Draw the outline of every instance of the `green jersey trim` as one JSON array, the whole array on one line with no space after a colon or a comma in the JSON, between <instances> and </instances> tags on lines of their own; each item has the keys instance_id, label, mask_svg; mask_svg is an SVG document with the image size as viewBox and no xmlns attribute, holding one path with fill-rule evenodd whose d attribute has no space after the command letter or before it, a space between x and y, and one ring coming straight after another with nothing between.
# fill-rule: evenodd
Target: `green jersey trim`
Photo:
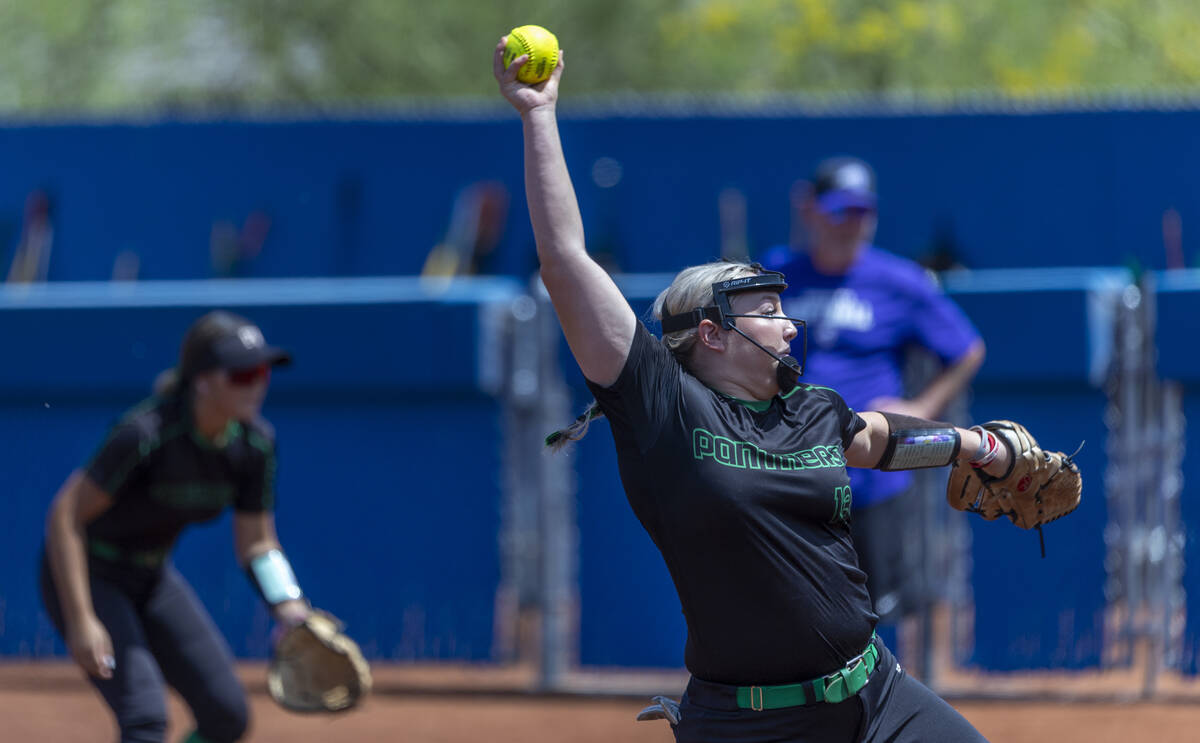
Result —
<instances>
[{"instance_id":1,"label":"green jersey trim","mask_svg":"<svg viewBox=\"0 0 1200 743\"><path fill-rule=\"evenodd\" d=\"M807 384L803 386L806 391L817 390L826 390L832 392L838 392L834 389L829 387ZM796 389L800 388L798 386Z\"/></svg>"},{"instance_id":2,"label":"green jersey trim","mask_svg":"<svg viewBox=\"0 0 1200 743\"><path fill-rule=\"evenodd\" d=\"M230 420L224 429L212 439L206 437L193 427L190 432L192 438L199 447L209 450L221 450L225 448L234 440L242 435L242 426L238 420Z\"/></svg>"},{"instance_id":3,"label":"green jersey trim","mask_svg":"<svg viewBox=\"0 0 1200 743\"><path fill-rule=\"evenodd\" d=\"M758 412L763 412L770 408L771 403L774 398L767 400L747 400L723 393L718 392L721 396L738 403ZM808 385L797 385L786 393L776 395L780 399L787 399L802 389L807 391L815 389L826 389L832 391L836 391L831 388Z\"/></svg>"},{"instance_id":4,"label":"green jersey trim","mask_svg":"<svg viewBox=\"0 0 1200 743\"><path fill-rule=\"evenodd\" d=\"M760 401L756 400L746 400L726 395L726 397L732 401L745 406L757 412L763 412L770 408L771 400Z\"/></svg>"}]
</instances>

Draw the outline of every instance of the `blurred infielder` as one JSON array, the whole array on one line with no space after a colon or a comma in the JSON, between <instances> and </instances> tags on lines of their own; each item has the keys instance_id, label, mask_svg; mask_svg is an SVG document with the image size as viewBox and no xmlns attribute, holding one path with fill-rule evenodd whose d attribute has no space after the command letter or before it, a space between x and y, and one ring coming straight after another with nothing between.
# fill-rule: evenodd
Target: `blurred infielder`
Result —
<instances>
[{"instance_id":1,"label":"blurred infielder","mask_svg":"<svg viewBox=\"0 0 1200 743\"><path fill-rule=\"evenodd\" d=\"M1044 453L1020 425L999 421L968 430L896 413L853 412L834 389L797 383L803 364L787 355L799 323L781 314L780 294L787 286L782 275L753 264L719 262L684 269L654 303L664 331L661 342L639 321L613 281L587 253L581 219L557 130L556 104L563 67L560 61L549 81L529 85L516 79L523 56L503 65L504 38L494 53L494 72L502 93L521 116L524 140L526 192L542 275L570 348L598 402L574 424L547 439L555 446L584 436L589 420L601 413L611 421L621 479L632 508L660 551L675 584L688 628L685 661L692 675L681 705L662 698L641 717L666 717L680 742L880 741L911 742L984 740L959 713L904 671L874 632L874 615L849 530L851 496L846 467L905 469L956 464L947 494L953 506L994 518L1005 513L1027 528L1069 512L1078 503L1080 479L1068 457Z\"/></svg>"},{"instance_id":2,"label":"blurred infielder","mask_svg":"<svg viewBox=\"0 0 1200 743\"><path fill-rule=\"evenodd\" d=\"M785 314L806 319L809 332L807 380L836 388L852 409L882 411L935 420L974 377L984 359L984 345L973 325L919 265L872 246L876 225L876 175L864 161L842 156L821 161L810 183L798 184L793 193L794 221L803 224L808 237L806 250L796 245L776 246L763 257L764 266L784 273L790 288L781 295ZM922 608L918 543L920 502L911 473L903 471L851 470L849 474L853 495L852 532L861 567L868 575L868 588L882 622L889 623ZM903 373L906 349L915 346L932 352L944 365L942 372L912 399L903 398Z\"/></svg>"},{"instance_id":3,"label":"blurred infielder","mask_svg":"<svg viewBox=\"0 0 1200 743\"><path fill-rule=\"evenodd\" d=\"M197 726L186 743L227 743L242 738L248 723L247 702L228 647L185 579L173 567L168 556L186 525L212 519L232 505L235 550L253 583L292 639L319 616L310 611L276 536L274 524L275 449L273 431L260 414L272 367L291 361L286 351L267 345L259 328L243 318L219 310L197 319L184 337L178 368L160 377L157 394L122 416L88 464L68 478L50 506L41 569L42 599L72 655L115 714L121 742L161 743L166 732L166 684L177 690L191 709Z\"/></svg>"}]
</instances>

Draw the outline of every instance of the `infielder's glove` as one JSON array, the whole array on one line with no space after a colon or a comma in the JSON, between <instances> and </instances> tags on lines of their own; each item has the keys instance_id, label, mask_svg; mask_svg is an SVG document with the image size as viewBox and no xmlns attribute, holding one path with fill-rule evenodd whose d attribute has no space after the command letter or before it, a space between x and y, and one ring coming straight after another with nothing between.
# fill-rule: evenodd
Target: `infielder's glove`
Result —
<instances>
[{"instance_id":1,"label":"infielder's glove","mask_svg":"<svg viewBox=\"0 0 1200 743\"><path fill-rule=\"evenodd\" d=\"M341 622L326 612L313 610L303 623L286 631L277 644L268 671L268 687L271 697L284 708L300 712L336 712L351 709L370 691L372 680L368 665L357 644L343 633Z\"/></svg>"},{"instance_id":2,"label":"infielder's glove","mask_svg":"<svg viewBox=\"0 0 1200 743\"><path fill-rule=\"evenodd\" d=\"M950 505L959 510L974 511L990 521L1006 514L1017 526L1026 529L1038 528L1073 511L1080 504L1082 481L1079 470L1070 457L1061 452L1044 452L1031 434L1020 424L1005 419L983 423L982 428L993 433L1009 450L1012 456L1010 468L1004 477L993 477L983 471L955 461L948 481L947 496Z\"/></svg>"}]
</instances>

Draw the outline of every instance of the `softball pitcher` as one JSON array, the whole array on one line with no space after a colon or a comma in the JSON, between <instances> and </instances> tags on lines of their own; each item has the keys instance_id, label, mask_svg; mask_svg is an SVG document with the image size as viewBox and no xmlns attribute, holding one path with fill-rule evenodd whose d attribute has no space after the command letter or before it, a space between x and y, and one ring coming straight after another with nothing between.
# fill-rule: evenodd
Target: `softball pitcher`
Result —
<instances>
[{"instance_id":1,"label":"softball pitcher","mask_svg":"<svg viewBox=\"0 0 1200 743\"><path fill-rule=\"evenodd\" d=\"M797 383L803 365L788 355L799 328L781 313L779 294L786 286L782 275L750 264L716 263L684 269L654 303L665 334L660 343L637 318L609 276L586 252L582 224L557 131L556 103L563 62L548 81L530 86L515 79L524 56L502 65L504 38L494 51L494 72L502 93L520 114L523 126L527 198L544 282L574 356L612 429L621 478L632 508L662 554L672 576L687 623L685 662L692 676L680 706L663 705L678 741L957 741L984 740L959 713L903 671L874 632L876 620L848 529L851 495L846 466L895 469L972 463L994 476L1006 476L1021 453L1004 434L982 428L967 430L902 415L851 411L834 390ZM584 435L590 413L554 438L561 444Z\"/></svg>"}]
</instances>

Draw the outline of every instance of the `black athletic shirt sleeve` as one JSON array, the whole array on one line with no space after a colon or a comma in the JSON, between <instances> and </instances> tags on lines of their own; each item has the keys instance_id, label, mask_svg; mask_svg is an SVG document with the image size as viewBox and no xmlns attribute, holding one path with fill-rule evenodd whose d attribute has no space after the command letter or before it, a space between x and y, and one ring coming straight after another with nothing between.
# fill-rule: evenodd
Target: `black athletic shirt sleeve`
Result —
<instances>
[{"instance_id":1,"label":"black athletic shirt sleeve","mask_svg":"<svg viewBox=\"0 0 1200 743\"><path fill-rule=\"evenodd\" d=\"M94 454L85 468L86 476L102 490L112 498L119 499L127 489L126 485L134 481L134 476L144 459L150 444L151 435L134 421L122 421L112 428L104 442Z\"/></svg>"},{"instance_id":2,"label":"black athletic shirt sleeve","mask_svg":"<svg viewBox=\"0 0 1200 743\"><path fill-rule=\"evenodd\" d=\"M662 429L663 422L675 408L680 392L682 369L669 350L639 321L637 325L626 362L617 381L607 388L588 380L587 384L601 408L613 425L633 433L639 449L644 452L654 445Z\"/></svg>"},{"instance_id":3,"label":"black athletic shirt sleeve","mask_svg":"<svg viewBox=\"0 0 1200 743\"><path fill-rule=\"evenodd\" d=\"M273 510L275 497L276 457L273 433L268 426L249 424L246 430L246 439L249 446L246 465L243 470L234 505L235 510L245 512L259 512Z\"/></svg>"},{"instance_id":4,"label":"black athletic shirt sleeve","mask_svg":"<svg viewBox=\"0 0 1200 743\"><path fill-rule=\"evenodd\" d=\"M829 388L814 387L813 390L826 397L829 401L837 417L842 443L843 451L847 451L853 442L854 437L868 425L854 410L850 409L838 392Z\"/></svg>"}]
</instances>

